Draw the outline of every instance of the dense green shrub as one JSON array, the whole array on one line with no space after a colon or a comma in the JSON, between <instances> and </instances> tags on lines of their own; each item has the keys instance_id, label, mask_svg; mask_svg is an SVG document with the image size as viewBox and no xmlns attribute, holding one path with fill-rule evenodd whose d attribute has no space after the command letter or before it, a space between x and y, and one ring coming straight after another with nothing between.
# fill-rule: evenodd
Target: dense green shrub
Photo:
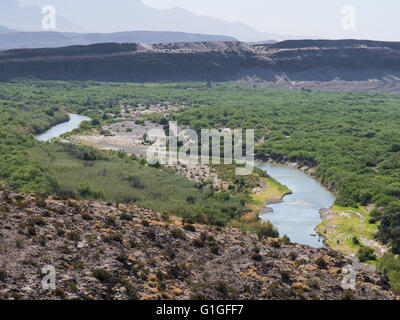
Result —
<instances>
[{"instance_id":1,"label":"dense green shrub","mask_svg":"<svg viewBox=\"0 0 400 320\"><path fill-rule=\"evenodd\" d=\"M107 270L99 268L95 268L92 273L93 277L94 277L102 283L110 283L112 279L112 277L110 273Z\"/></svg>"},{"instance_id":2,"label":"dense green shrub","mask_svg":"<svg viewBox=\"0 0 400 320\"><path fill-rule=\"evenodd\" d=\"M360 262L365 262L371 260L376 260L377 257L376 256L374 252L374 249L369 247L364 246L360 246L360 247L358 250L356 255Z\"/></svg>"},{"instance_id":3,"label":"dense green shrub","mask_svg":"<svg viewBox=\"0 0 400 320\"><path fill-rule=\"evenodd\" d=\"M384 275L388 276L390 285L392 290L397 294L399 295L400 293L400 259L396 258L393 254L386 254L380 259L379 259L377 264L378 268Z\"/></svg>"}]
</instances>

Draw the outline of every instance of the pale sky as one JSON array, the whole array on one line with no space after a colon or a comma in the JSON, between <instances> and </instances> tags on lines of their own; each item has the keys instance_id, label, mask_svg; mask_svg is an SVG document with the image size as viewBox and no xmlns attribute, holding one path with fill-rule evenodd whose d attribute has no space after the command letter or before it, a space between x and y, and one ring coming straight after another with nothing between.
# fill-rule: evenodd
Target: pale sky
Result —
<instances>
[{"instance_id":1,"label":"pale sky","mask_svg":"<svg viewBox=\"0 0 400 320\"><path fill-rule=\"evenodd\" d=\"M230 21L240 21L255 27L260 31L270 33L309 35L314 35L332 38L350 37L383 40L400 40L400 0L142 0L145 4L157 8L163 9L175 7L185 8L195 13L218 17ZM345 4L354 6L356 15L356 30L342 29L342 8Z\"/></svg>"},{"instance_id":2,"label":"pale sky","mask_svg":"<svg viewBox=\"0 0 400 320\"><path fill-rule=\"evenodd\" d=\"M187 9L196 14L220 18L229 21L240 21L256 28L261 32L277 34L308 36L317 36L323 38L359 38L379 40L391 40L400 41L400 0L142 0L142 2L151 7L161 9L168 9L174 7L179 7ZM343 29L342 24L343 17L342 8L346 5L354 6L355 12L355 29ZM43 4L50 0L18 0L22 4ZM110 0L110 4L114 2Z\"/></svg>"}]
</instances>

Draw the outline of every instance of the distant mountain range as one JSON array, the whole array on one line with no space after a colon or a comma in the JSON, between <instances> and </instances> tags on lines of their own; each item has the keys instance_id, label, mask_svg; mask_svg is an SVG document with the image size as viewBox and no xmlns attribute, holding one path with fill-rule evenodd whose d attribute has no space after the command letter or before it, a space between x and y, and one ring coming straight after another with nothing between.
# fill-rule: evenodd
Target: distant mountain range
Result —
<instances>
[{"instance_id":1,"label":"distant mountain range","mask_svg":"<svg viewBox=\"0 0 400 320\"><path fill-rule=\"evenodd\" d=\"M4 26L1 26L0 24L0 34L6 34L15 32L15 30L13 30Z\"/></svg>"},{"instance_id":2,"label":"distant mountain range","mask_svg":"<svg viewBox=\"0 0 400 320\"><path fill-rule=\"evenodd\" d=\"M239 22L229 22L222 19L201 15L197 15L185 9L177 8L162 10L156 9L143 4L141 0L112 0L35 0L38 5L23 7L19 6L18 0L0 0L0 24L21 31L43 31L41 27L42 15L40 5L54 5L57 13L57 32L70 32L89 33L98 32L103 33L139 30L181 32L216 35L226 35L244 41L253 42L271 40L282 40L294 37L264 33L246 24Z\"/></svg>"},{"instance_id":3,"label":"distant mountain range","mask_svg":"<svg viewBox=\"0 0 400 320\"><path fill-rule=\"evenodd\" d=\"M232 37L215 35L197 34L178 32L137 31L127 32L121 32L105 34L99 33L91 33L87 34L75 33L43 32L19 32L0 26L0 50L24 48L50 48L77 45L85 45L110 42L117 43L142 43L146 44L161 43L186 42L221 41L235 41L238 40Z\"/></svg>"},{"instance_id":4,"label":"distant mountain range","mask_svg":"<svg viewBox=\"0 0 400 320\"><path fill-rule=\"evenodd\" d=\"M16 30L27 31L43 31L42 26L42 20L44 16L41 12L42 8L40 6L36 6L20 7L18 0L0 0L0 24ZM70 20L64 17L60 14L57 14L57 27L58 31L78 32L82 29Z\"/></svg>"}]
</instances>

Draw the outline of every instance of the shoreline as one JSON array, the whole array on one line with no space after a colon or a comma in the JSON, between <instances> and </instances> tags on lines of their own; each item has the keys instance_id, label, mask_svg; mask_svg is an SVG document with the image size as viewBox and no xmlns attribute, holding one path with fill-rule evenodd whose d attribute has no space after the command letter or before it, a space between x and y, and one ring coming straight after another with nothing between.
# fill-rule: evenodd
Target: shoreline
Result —
<instances>
[{"instance_id":1,"label":"shoreline","mask_svg":"<svg viewBox=\"0 0 400 320\"><path fill-rule=\"evenodd\" d=\"M273 156L265 154L255 154L255 161L258 161L271 164L272 165L283 166L299 170L303 172L316 181L329 192L335 197L337 197L335 193L328 189L316 178L315 173L316 165L314 164L307 165L297 162L291 162L284 156L280 157L285 161L276 161ZM325 235L318 230L319 226L330 216L325 215L326 212L333 213L332 206L335 204L328 208L321 208L318 212L321 219L321 222L316 225L314 229L315 233L322 239L324 246L334 249L328 245ZM283 203L283 198L288 194L284 194L280 200L269 202L266 203L266 208L269 208L271 211L264 212L267 213L273 212L273 209L268 207L269 204ZM267 219L259 219L264 220L270 221ZM263 214L260 210L260 214Z\"/></svg>"},{"instance_id":2,"label":"shoreline","mask_svg":"<svg viewBox=\"0 0 400 320\"><path fill-rule=\"evenodd\" d=\"M345 240L340 239L338 244L334 245L337 240L332 238L332 235L328 236L329 231L333 230L335 232L338 227L342 226L346 227L347 225L339 222L339 224L330 224L332 219L339 219L343 216L348 215L347 211L353 212L351 208L342 208L344 212L339 212L334 208L335 204L328 208L321 208L318 212L322 221L315 226L314 230L317 236L322 240L323 246L340 254L347 258L351 259L353 267L358 271L376 269L375 265L359 262L356 256L356 248L353 248L351 252L348 245ZM274 160L273 158L264 154L259 156L259 154L255 156L256 160L269 163L270 164L284 166L300 170L319 183L335 197L335 193L329 190L316 178L314 173L316 166L314 165L307 166L297 162L290 162L287 160L279 162ZM359 238L362 245L369 245L373 247L380 257L386 251L383 245L373 240L369 239L363 234L355 235ZM278 201L273 203L278 203L282 201ZM345 234L344 236L350 236Z\"/></svg>"}]
</instances>

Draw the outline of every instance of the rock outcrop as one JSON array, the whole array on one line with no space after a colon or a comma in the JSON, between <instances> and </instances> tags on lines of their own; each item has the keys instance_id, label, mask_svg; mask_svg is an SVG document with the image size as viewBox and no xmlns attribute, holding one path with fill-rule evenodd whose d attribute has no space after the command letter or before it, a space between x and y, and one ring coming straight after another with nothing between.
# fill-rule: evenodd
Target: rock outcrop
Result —
<instances>
[{"instance_id":1,"label":"rock outcrop","mask_svg":"<svg viewBox=\"0 0 400 320\"><path fill-rule=\"evenodd\" d=\"M0 195L0 299L226 299L395 299L388 286L386 279L378 273L361 271L357 274L355 290L343 290L342 285L342 268L349 263L345 258L327 249L317 249L280 240L267 238L261 239L252 234L245 234L235 229L193 224L165 214L160 214L133 206L117 205L95 202L68 200L16 194L4 190ZM42 268L47 265L54 267L56 289L43 289L42 284L43 277Z\"/></svg>"},{"instance_id":2,"label":"rock outcrop","mask_svg":"<svg viewBox=\"0 0 400 320\"><path fill-rule=\"evenodd\" d=\"M33 77L41 79L80 80L135 81L230 81L248 78L266 81L291 83L308 81L317 82L345 81L368 82L362 85L369 88L371 79L391 79L400 77L400 44L396 42L387 42L352 40L295 40L279 42L275 44L249 45L239 42L189 42L162 44L106 43L83 46L74 46L58 48L9 50L0 53L0 80L6 80L17 77ZM334 85L344 87L339 82Z\"/></svg>"}]
</instances>

